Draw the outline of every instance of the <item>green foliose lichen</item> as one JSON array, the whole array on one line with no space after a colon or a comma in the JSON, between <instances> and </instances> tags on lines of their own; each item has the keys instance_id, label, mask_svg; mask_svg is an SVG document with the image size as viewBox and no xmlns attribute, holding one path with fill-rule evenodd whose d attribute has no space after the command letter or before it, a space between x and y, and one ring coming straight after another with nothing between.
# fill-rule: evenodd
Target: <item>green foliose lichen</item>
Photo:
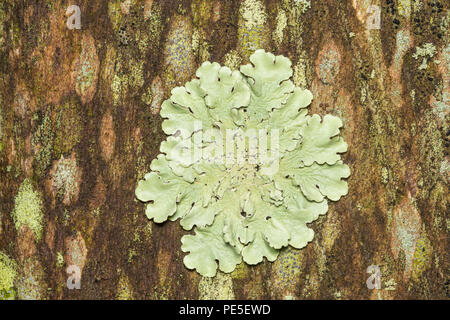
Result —
<instances>
[{"instance_id":1,"label":"green foliose lichen","mask_svg":"<svg viewBox=\"0 0 450 320\"><path fill-rule=\"evenodd\" d=\"M34 233L36 240L40 240L43 228L43 215L42 208L43 202L40 194L33 189L33 185L29 179L25 179L21 185L15 199L15 205L12 214L13 219L16 229L19 230L23 226L28 226Z\"/></svg>"},{"instance_id":2,"label":"green foliose lichen","mask_svg":"<svg viewBox=\"0 0 450 320\"><path fill-rule=\"evenodd\" d=\"M241 261L254 265L264 260L275 261L281 248L289 246L300 249L313 239L314 231L306 225L328 211L328 200L337 201L349 191L345 179L350 175L350 168L342 162L340 154L346 152L348 146L339 134L343 123L338 117L326 115L322 118L316 114L309 116L307 109L313 98L310 90L297 88L290 79L293 73L290 60L282 56L276 56L259 49L250 58L251 63L233 71L216 63L204 62L197 72L197 78L172 90L172 96L163 103L160 114L165 119L161 127L168 137L160 146L161 154L151 162L151 171L139 182L136 192L137 199L147 203L146 216L157 223L178 219L185 230L195 229L195 234L182 237L182 251L190 253L183 260L187 268L196 270L204 276L213 277L218 269L226 273L232 272Z\"/></svg>"}]
</instances>

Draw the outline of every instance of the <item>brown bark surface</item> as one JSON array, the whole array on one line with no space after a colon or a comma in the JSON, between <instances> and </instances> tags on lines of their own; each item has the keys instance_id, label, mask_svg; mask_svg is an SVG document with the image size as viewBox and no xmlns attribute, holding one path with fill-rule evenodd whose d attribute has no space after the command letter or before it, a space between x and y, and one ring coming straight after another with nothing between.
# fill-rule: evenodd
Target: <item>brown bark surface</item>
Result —
<instances>
[{"instance_id":1,"label":"brown bark surface","mask_svg":"<svg viewBox=\"0 0 450 320\"><path fill-rule=\"evenodd\" d=\"M76 1L81 9L81 30L67 28L67 2L22 0L0 2L0 250L16 262L17 270L14 289L20 299L185 299L208 298L265 299L445 299L449 297L448 193L449 171L449 75L450 61L448 0L382 0L309 1L293 0L145 0ZM338 115L344 122L343 136L350 147L342 159L351 167L348 195L330 206L329 213L310 225L315 231L315 239L302 250L284 249L274 263L264 262L256 266L241 265L231 274L219 274L213 279L204 278L184 267L180 239L185 232L177 223L154 224L145 217L143 204L134 199L134 191L138 180L147 172L164 139L159 108L172 89L195 76L195 71L204 60L216 61L236 69L257 47L289 57L293 63L295 85L310 89L315 96L309 112ZM28 184L42 202L42 230L40 238L27 224L17 228L12 215L20 208L20 187ZM69 290L66 285L68 265L77 265L81 272L81 290ZM368 289L366 282L370 265L378 265L381 272L381 289ZM373 15L367 8L377 4L381 10L380 29L369 29L366 22ZM419 54L429 43L435 49ZM40 202L25 199L31 207Z\"/></svg>"}]
</instances>

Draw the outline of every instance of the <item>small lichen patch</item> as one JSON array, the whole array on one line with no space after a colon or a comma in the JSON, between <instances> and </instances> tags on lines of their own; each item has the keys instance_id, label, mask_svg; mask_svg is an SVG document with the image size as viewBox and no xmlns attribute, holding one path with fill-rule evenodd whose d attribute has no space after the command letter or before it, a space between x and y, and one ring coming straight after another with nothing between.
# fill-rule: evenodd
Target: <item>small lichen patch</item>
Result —
<instances>
[{"instance_id":1,"label":"small lichen patch","mask_svg":"<svg viewBox=\"0 0 450 320\"><path fill-rule=\"evenodd\" d=\"M62 156L59 161L55 162L52 171L52 183L53 187L57 192L61 192L63 196L63 203L68 205L74 201L77 201L80 187L81 175L80 171L77 165L75 154L73 153L70 158L66 158Z\"/></svg>"},{"instance_id":2,"label":"small lichen patch","mask_svg":"<svg viewBox=\"0 0 450 320\"><path fill-rule=\"evenodd\" d=\"M325 84L331 84L339 73L340 69L341 60L341 56L337 47L332 41L331 43L327 43L324 47L320 52L317 59L318 61L316 64L316 71L318 75L320 80Z\"/></svg>"},{"instance_id":3,"label":"small lichen patch","mask_svg":"<svg viewBox=\"0 0 450 320\"><path fill-rule=\"evenodd\" d=\"M450 164L449 160L445 159L444 158L444 162L443 160L440 167L440 173L446 183L450 183Z\"/></svg>"},{"instance_id":4,"label":"small lichen patch","mask_svg":"<svg viewBox=\"0 0 450 320\"><path fill-rule=\"evenodd\" d=\"M411 272L416 243L420 233L421 227L421 219L417 210L411 202L410 194L399 205L397 209L395 210L393 219L391 247L395 259L399 259L400 251L404 252L405 264L404 275L405 279L409 279Z\"/></svg>"},{"instance_id":5,"label":"small lichen patch","mask_svg":"<svg viewBox=\"0 0 450 320\"><path fill-rule=\"evenodd\" d=\"M265 12L265 8L262 2L258 0L244 0L241 5L239 11L245 21L246 27L250 28L257 27L262 25L266 22L267 18L267 14Z\"/></svg>"},{"instance_id":6,"label":"small lichen patch","mask_svg":"<svg viewBox=\"0 0 450 320\"><path fill-rule=\"evenodd\" d=\"M233 285L232 278L229 274L225 274L219 271L214 278L202 277L198 286L199 296L199 300L234 300L235 298L233 289Z\"/></svg>"},{"instance_id":7,"label":"small lichen patch","mask_svg":"<svg viewBox=\"0 0 450 320\"><path fill-rule=\"evenodd\" d=\"M133 300L133 292L131 287L129 281L128 277L126 275L122 275L119 280L117 294L117 300Z\"/></svg>"},{"instance_id":8,"label":"small lichen patch","mask_svg":"<svg viewBox=\"0 0 450 320\"><path fill-rule=\"evenodd\" d=\"M248 58L252 52L258 49L266 47L268 40L266 35L268 30L266 25L267 17L264 4L259 0L244 0L241 4L239 11L238 40L240 52L243 57Z\"/></svg>"},{"instance_id":9,"label":"small lichen patch","mask_svg":"<svg viewBox=\"0 0 450 320\"><path fill-rule=\"evenodd\" d=\"M75 61L73 66L74 72L75 87L76 91L81 97L82 103L84 104L91 101L96 91L99 66L100 62L96 50L94 38L89 34L83 34L82 43L82 50L79 58Z\"/></svg>"},{"instance_id":10,"label":"small lichen patch","mask_svg":"<svg viewBox=\"0 0 450 320\"><path fill-rule=\"evenodd\" d=\"M401 69L403 62L404 56L412 44L411 33L407 30L401 30L397 32L396 39L396 49L391 68L390 73L394 80L401 86L400 76L401 78Z\"/></svg>"},{"instance_id":11,"label":"small lichen patch","mask_svg":"<svg viewBox=\"0 0 450 320\"><path fill-rule=\"evenodd\" d=\"M421 276L426 269L429 268L431 262L432 250L430 241L424 232L422 233L417 241L414 254L412 268L412 279L416 280L416 281L420 280Z\"/></svg>"},{"instance_id":12,"label":"small lichen patch","mask_svg":"<svg viewBox=\"0 0 450 320\"><path fill-rule=\"evenodd\" d=\"M387 168L386 167L382 167L381 170L381 179L383 184L387 184L389 180L388 181L389 177L389 172Z\"/></svg>"},{"instance_id":13,"label":"small lichen patch","mask_svg":"<svg viewBox=\"0 0 450 320\"><path fill-rule=\"evenodd\" d=\"M276 19L276 26L274 31L273 32L273 38L275 42L276 45L278 46L282 43L283 39L283 32L287 25L287 18L286 14L284 10L280 9L278 12Z\"/></svg>"},{"instance_id":14,"label":"small lichen patch","mask_svg":"<svg viewBox=\"0 0 450 320\"><path fill-rule=\"evenodd\" d=\"M17 266L14 260L10 258L2 252L0 252L0 300L7 300L14 299L15 297L14 285L15 279L17 275Z\"/></svg>"},{"instance_id":15,"label":"small lichen patch","mask_svg":"<svg viewBox=\"0 0 450 320\"><path fill-rule=\"evenodd\" d=\"M277 260L274 265L274 267L276 274L273 285L276 291L281 294L285 294L285 291L289 289L293 289L297 283L299 274L303 271L303 261L304 257L302 252L298 250L288 247L281 252Z\"/></svg>"},{"instance_id":16,"label":"small lichen patch","mask_svg":"<svg viewBox=\"0 0 450 320\"><path fill-rule=\"evenodd\" d=\"M307 74L306 76L307 70L307 63L306 59L302 58L300 58L297 63L294 67L293 81L295 85L301 88L306 88L307 84Z\"/></svg>"},{"instance_id":17,"label":"small lichen patch","mask_svg":"<svg viewBox=\"0 0 450 320\"><path fill-rule=\"evenodd\" d=\"M327 219L323 225L322 234L322 244L326 252L330 252L334 246L335 242L339 235L342 227L340 222L338 213L333 210L329 215L328 213Z\"/></svg>"},{"instance_id":18,"label":"small lichen patch","mask_svg":"<svg viewBox=\"0 0 450 320\"><path fill-rule=\"evenodd\" d=\"M150 106L151 103L153 98L152 92L150 87L148 87L146 91L141 95L141 101L148 106Z\"/></svg>"},{"instance_id":19,"label":"small lichen patch","mask_svg":"<svg viewBox=\"0 0 450 320\"><path fill-rule=\"evenodd\" d=\"M423 0L414 0L413 4L412 4L414 12L420 12L418 11L422 10L423 6Z\"/></svg>"},{"instance_id":20,"label":"small lichen patch","mask_svg":"<svg viewBox=\"0 0 450 320\"><path fill-rule=\"evenodd\" d=\"M151 107L150 109L152 114L156 114L160 111L161 105L164 99L164 88L163 83L160 77L156 76L153 80L151 84L152 99L151 103Z\"/></svg>"},{"instance_id":21,"label":"small lichen patch","mask_svg":"<svg viewBox=\"0 0 450 320\"><path fill-rule=\"evenodd\" d=\"M422 58L422 62L420 66L419 65L419 70L422 70L427 69L429 60L436 54L436 47L431 43L427 43L420 47L416 47L416 51L413 55L413 57L417 60Z\"/></svg>"},{"instance_id":22,"label":"small lichen patch","mask_svg":"<svg viewBox=\"0 0 450 320\"><path fill-rule=\"evenodd\" d=\"M411 10L411 0L399 0L398 3L398 10L399 14L403 16L408 19L410 18Z\"/></svg>"},{"instance_id":23,"label":"small lichen patch","mask_svg":"<svg viewBox=\"0 0 450 320\"><path fill-rule=\"evenodd\" d=\"M294 0L296 6L298 6L301 10L302 13L305 13L310 7L311 9L311 5L310 1L306 0Z\"/></svg>"},{"instance_id":24,"label":"small lichen patch","mask_svg":"<svg viewBox=\"0 0 450 320\"><path fill-rule=\"evenodd\" d=\"M64 259L67 266L74 265L79 267L81 274L86 262L87 254L87 250L85 241L80 232L78 232L76 236L67 237L64 242L65 244L65 255Z\"/></svg>"},{"instance_id":25,"label":"small lichen patch","mask_svg":"<svg viewBox=\"0 0 450 320\"><path fill-rule=\"evenodd\" d=\"M64 258L63 254L59 251L57 252L56 263L56 267L59 268L63 267L64 265Z\"/></svg>"},{"instance_id":26,"label":"small lichen patch","mask_svg":"<svg viewBox=\"0 0 450 320\"><path fill-rule=\"evenodd\" d=\"M18 230L25 225L29 227L33 232L36 240L40 240L42 234L43 226L43 215L42 208L43 202L39 193L39 192L33 190L32 182L28 179L25 179L21 185L17 194L15 198L15 206L12 212L12 216L15 224L16 229Z\"/></svg>"},{"instance_id":27,"label":"small lichen patch","mask_svg":"<svg viewBox=\"0 0 450 320\"><path fill-rule=\"evenodd\" d=\"M242 59L239 55L239 53L235 50L230 50L229 52L225 54L224 61L224 65L228 67L232 70L234 70L238 69L242 61Z\"/></svg>"},{"instance_id":28,"label":"small lichen patch","mask_svg":"<svg viewBox=\"0 0 450 320\"><path fill-rule=\"evenodd\" d=\"M396 282L392 277L391 279L387 280L384 284L384 290L388 291L392 291L396 290L397 283Z\"/></svg>"},{"instance_id":29,"label":"small lichen patch","mask_svg":"<svg viewBox=\"0 0 450 320\"><path fill-rule=\"evenodd\" d=\"M165 69L165 84L170 87L182 84L185 81L191 76L195 69L195 62L192 49L192 37L193 29L191 20L183 16L177 16L172 17L166 42L164 46L164 55L165 59L164 63Z\"/></svg>"}]
</instances>

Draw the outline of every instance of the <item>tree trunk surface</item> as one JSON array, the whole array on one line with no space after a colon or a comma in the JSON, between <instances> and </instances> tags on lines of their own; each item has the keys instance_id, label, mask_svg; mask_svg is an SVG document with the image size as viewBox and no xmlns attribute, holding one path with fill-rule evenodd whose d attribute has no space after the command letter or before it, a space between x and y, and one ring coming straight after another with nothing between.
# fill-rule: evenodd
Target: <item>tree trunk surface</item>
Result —
<instances>
[{"instance_id":1,"label":"tree trunk surface","mask_svg":"<svg viewBox=\"0 0 450 320\"><path fill-rule=\"evenodd\" d=\"M81 29L69 28L67 22L76 11L67 13L68 1L1 1L0 9L0 251L15 264L14 294L17 299L433 299L449 299L449 218L448 214L450 61L448 1L312 0L142 0L77 1L81 14ZM230 274L219 273L213 278L205 278L184 266L180 239L186 233L177 222L155 223L145 218L145 205L136 200L134 193L137 183L150 169L150 163L159 153L160 143L164 140L159 109L173 88L193 78L198 67L207 59L237 69L258 48L288 57L292 62L295 85L311 90L314 97L309 113L332 114L340 117L344 123L342 134L349 147L342 160L350 166L349 191L340 201L329 203L329 212L310 225L315 233L314 239L303 249L284 248L274 263L266 261L256 266L241 264ZM67 282L71 276L69 266L79 268L81 289L68 289ZM370 288L370 270L379 268L380 287ZM381 21L377 27L377 7Z\"/></svg>"}]
</instances>

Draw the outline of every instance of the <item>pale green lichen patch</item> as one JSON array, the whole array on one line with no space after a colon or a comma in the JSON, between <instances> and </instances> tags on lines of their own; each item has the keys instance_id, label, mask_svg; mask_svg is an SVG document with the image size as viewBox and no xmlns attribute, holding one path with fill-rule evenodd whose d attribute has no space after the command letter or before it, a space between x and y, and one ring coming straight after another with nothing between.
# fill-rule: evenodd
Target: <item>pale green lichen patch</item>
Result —
<instances>
[{"instance_id":1,"label":"pale green lichen patch","mask_svg":"<svg viewBox=\"0 0 450 320\"><path fill-rule=\"evenodd\" d=\"M381 179L383 184L387 184L388 182L389 176L389 172L387 168L386 167L382 167L381 170Z\"/></svg>"},{"instance_id":2,"label":"pale green lichen patch","mask_svg":"<svg viewBox=\"0 0 450 320\"><path fill-rule=\"evenodd\" d=\"M35 236L36 240L40 240L43 228L43 215L42 208L43 202L39 193L33 189L32 183L29 179L25 179L21 185L17 194L15 198L15 206L12 212L12 216L15 224L16 229L18 230L25 225L29 227L33 232Z\"/></svg>"},{"instance_id":3,"label":"pale green lichen patch","mask_svg":"<svg viewBox=\"0 0 450 320\"><path fill-rule=\"evenodd\" d=\"M411 36L409 32L405 30L401 30L397 33L396 40L396 51L394 57L394 65L396 68L396 72L400 73L401 72L400 68L405 54L411 45L412 41Z\"/></svg>"},{"instance_id":4,"label":"pale green lichen patch","mask_svg":"<svg viewBox=\"0 0 450 320\"><path fill-rule=\"evenodd\" d=\"M64 257L62 253L58 251L57 253L56 262L56 267L59 268L63 267L64 265Z\"/></svg>"},{"instance_id":5,"label":"pale green lichen patch","mask_svg":"<svg viewBox=\"0 0 450 320\"><path fill-rule=\"evenodd\" d=\"M281 9L279 9L276 19L276 26L274 31L273 32L273 38L275 42L276 45L278 46L282 43L283 39L283 32L287 25L287 17L285 11Z\"/></svg>"},{"instance_id":6,"label":"pale green lichen patch","mask_svg":"<svg viewBox=\"0 0 450 320\"><path fill-rule=\"evenodd\" d=\"M245 21L246 27L251 28L263 25L267 19L267 15L265 12L265 8L262 2L258 0L244 0L241 5L239 11Z\"/></svg>"},{"instance_id":7,"label":"pale green lichen patch","mask_svg":"<svg viewBox=\"0 0 450 320\"><path fill-rule=\"evenodd\" d=\"M14 283L17 275L17 266L14 260L10 259L7 255L0 251L0 300L7 300L14 299L15 297Z\"/></svg>"},{"instance_id":8,"label":"pale green lichen patch","mask_svg":"<svg viewBox=\"0 0 450 320\"><path fill-rule=\"evenodd\" d=\"M293 81L295 85L301 88L306 88L307 84L307 60L304 58L299 58L299 59L296 65L294 66Z\"/></svg>"},{"instance_id":9,"label":"pale green lichen patch","mask_svg":"<svg viewBox=\"0 0 450 320\"><path fill-rule=\"evenodd\" d=\"M431 43L427 43L420 47L416 47L416 51L413 55L413 57L417 60L422 58L422 62L420 66L419 65L419 70L422 70L427 69L429 60L436 54L436 47Z\"/></svg>"},{"instance_id":10,"label":"pale green lichen patch","mask_svg":"<svg viewBox=\"0 0 450 320\"><path fill-rule=\"evenodd\" d=\"M152 98L150 110L154 114L158 113L161 107L161 105L164 99L164 88L163 83L160 77L156 76L153 80L151 84L151 90Z\"/></svg>"},{"instance_id":11,"label":"pale green lichen patch","mask_svg":"<svg viewBox=\"0 0 450 320\"><path fill-rule=\"evenodd\" d=\"M225 274L221 272L218 272L215 278L202 277L198 285L199 297L200 300L235 300L235 295L234 295L232 278L229 274Z\"/></svg>"},{"instance_id":12,"label":"pale green lichen patch","mask_svg":"<svg viewBox=\"0 0 450 320\"><path fill-rule=\"evenodd\" d=\"M440 173L446 183L450 183L450 162L446 159L443 161L442 162L440 168Z\"/></svg>"},{"instance_id":13,"label":"pale green lichen patch","mask_svg":"<svg viewBox=\"0 0 450 320\"><path fill-rule=\"evenodd\" d=\"M340 154L347 151L347 145L339 134L343 123L338 117L326 115L322 118L316 114L309 116L307 109L313 99L310 90L295 87L290 79L293 73L290 60L282 56L276 56L258 49L250 58L251 63L233 71L216 63L204 62L197 72L197 78L172 90L172 96L163 103L160 114L165 119L161 127L169 137L160 146L161 154L151 162L151 170L137 186L136 197L147 204L146 215L157 223L178 219L185 230L195 229L195 234L182 237L182 251L190 253L183 259L187 268L196 270L204 276L213 277L218 269L229 274L243 260L249 264L258 264L264 260L275 261L281 248L289 246L300 249L313 239L315 233L307 225L328 211L328 200L337 201L348 192L346 179L350 174L350 168L342 162ZM255 140L260 147L259 152L253 148ZM259 137L250 135L259 131Z\"/></svg>"},{"instance_id":14,"label":"pale green lichen patch","mask_svg":"<svg viewBox=\"0 0 450 320\"><path fill-rule=\"evenodd\" d=\"M294 0L295 4L299 7L302 13L305 13L310 7L311 9L311 5L310 1L306 0Z\"/></svg>"},{"instance_id":15,"label":"pale green lichen patch","mask_svg":"<svg viewBox=\"0 0 450 320\"><path fill-rule=\"evenodd\" d=\"M259 0L244 0L240 5L239 12L238 40L240 52L243 57L248 58L252 52L261 48L265 48L268 43L267 35L268 31L266 23L267 19L267 15L264 4Z\"/></svg>"},{"instance_id":16,"label":"pale green lichen patch","mask_svg":"<svg viewBox=\"0 0 450 320\"><path fill-rule=\"evenodd\" d=\"M72 201L77 199L79 191L80 175L79 169L78 169L75 156L69 158L61 157L61 159L56 162L54 167L52 170L52 186L63 196L65 204L69 205Z\"/></svg>"},{"instance_id":17,"label":"pale green lichen patch","mask_svg":"<svg viewBox=\"0 0 450 320\"><path fill-rule=\"evenodd\" d=\"M423 4L424 4L422 0L414 0L413 4L412 2L412 7L414 11L414 12L418 12L423 9Z\"/></svg>"},{"instance_id":18,"label":"pale green lichen patch","mask_svg":"<svg viewBox=\"0 0 450 320\"><path fill-rule=\"evenodd\" d=\"M399 0L398 3L398 10L399 14L403 16L408 19L410 18L411 10L411 0Z\"/></svg>"},{"instance_id":19,"label":"pale green lichen patch","mask_svg":"<svg viewBox=\"0 0 450 320\"><path fill-rule=\"evenodd\" d=\"M242 59L239 55L239 53L235 50L231 50L225 55L224 60L224 65L228 67L232 70L234 70L238 69L242 61Z\"/></svg>"}]
</instances>

